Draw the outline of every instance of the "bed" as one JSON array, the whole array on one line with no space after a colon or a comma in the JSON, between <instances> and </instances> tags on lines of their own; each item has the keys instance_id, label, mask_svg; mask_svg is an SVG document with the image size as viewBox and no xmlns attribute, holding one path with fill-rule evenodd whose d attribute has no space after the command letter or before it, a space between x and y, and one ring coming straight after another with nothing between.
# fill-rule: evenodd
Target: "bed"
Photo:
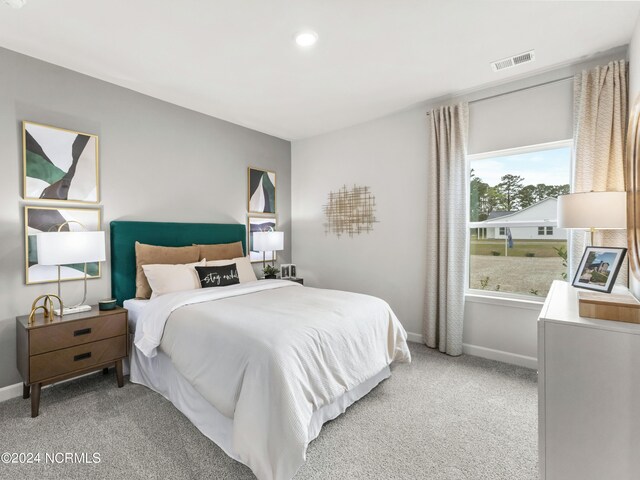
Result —
<instances>
[{"instance_id":1,"label":"bed","mask_svg":"<svg viewBox=\"0 0 640 480\"><path fill-rule=\"evenodd\" d=\"M177 224L117 221L111 223L112 292L119 303L127 308L135 338L130 357L130 379L161 394L170 401L206 436L212 440L230 456L248 466L260 480L282 480L292 478L304 462L307 445L318 435L323 424L339 415L390 375L392 362L410 362L406 333L386 302L366 295L307 287L285 280L263 280L221 287L171 293L148 300L135 300L135 241L155 245L180 247L198 243L225 243L241 241L246 245L245 226L232 224Z\"/></svg>"}]
</instances>

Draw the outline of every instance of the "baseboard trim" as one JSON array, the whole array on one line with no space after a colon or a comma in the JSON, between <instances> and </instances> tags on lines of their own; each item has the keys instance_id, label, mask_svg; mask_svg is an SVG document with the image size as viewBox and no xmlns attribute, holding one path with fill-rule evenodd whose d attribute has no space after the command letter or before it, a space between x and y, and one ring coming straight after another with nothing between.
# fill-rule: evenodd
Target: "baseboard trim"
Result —
<instances>
[{"instance_id":1,"label":"baseboard trim","mask_svg":"<svg viewBox=\"0 0 640 480\"><path fill-rule=\"evenodd\" d=\"M0 402L2 402L14 398L22 396L23 392L22 383L18 383L0 388Z\"/></svg>"},{"instance_id":2,"label":"baseboard trim","mask_svg":"<svg viewBox=\"0 0 640 480\"><path fill-rule=\"evenodd\" d=\"M423 336L420 334L413 333L411 332L407 332L407 339L409 342L420 343L424 343L423 340Z\"/></svg>"},{"instance_id":3,"label":"baseboard trim","mask_svg":"<svg viewBox=\"0 0 640 480\"><path fill-rule=\"evenodd\" d=\"M537 369L538 365L537 358L489 348L475 345L463 344L463 353L470 355L485 358L511 364L533 369Z\"/></svg>"}]
</instances>

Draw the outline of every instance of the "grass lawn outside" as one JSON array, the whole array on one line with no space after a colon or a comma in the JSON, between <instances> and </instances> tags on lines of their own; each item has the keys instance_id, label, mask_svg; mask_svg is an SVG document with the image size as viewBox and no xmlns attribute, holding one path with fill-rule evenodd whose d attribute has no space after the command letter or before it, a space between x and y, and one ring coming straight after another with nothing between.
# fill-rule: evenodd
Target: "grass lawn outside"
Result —
<instances>
[{"instance_id":1,"label":"grass lawn outside","mask_svg":"<svg viewBox=\"0 0 640 480\"><path fill-rule=\"evenodd\" d=\"M513 239L513 248L507 249L507 256L512 257L527 257L527 254L533 254L534 257L551 257L560 258L554 248L566 247L566 240L517 240ZM470 254L479 256L483 255L492 256L492 251L499 252L499 256L505 256L505 239L499 239L494 240L490 239L476 239L472 238L470 242Z\"/></svg>"}]
</instances>

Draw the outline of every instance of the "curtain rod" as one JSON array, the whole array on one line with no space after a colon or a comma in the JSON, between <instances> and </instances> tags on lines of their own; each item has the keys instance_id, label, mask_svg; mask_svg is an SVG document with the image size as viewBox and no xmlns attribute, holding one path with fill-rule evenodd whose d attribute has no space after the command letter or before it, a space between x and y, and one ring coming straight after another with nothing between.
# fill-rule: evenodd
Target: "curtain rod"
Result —
<instances>
[{"instance_id":1,"label":"curtain rod","mask_svg":"<svg viewBox=\"0 0 640 480\"><path fill-rule=\"evenodd\" d=\"M517 89L492 95L473 100L468 102L469 105L484 101L511 94L515 93L556 83L572 79L574 78L573 74L572 76L563 77L559 79L552 80L538 84ZM427 112L427 117L432 113Z\"/></svg>"}]
</instances>

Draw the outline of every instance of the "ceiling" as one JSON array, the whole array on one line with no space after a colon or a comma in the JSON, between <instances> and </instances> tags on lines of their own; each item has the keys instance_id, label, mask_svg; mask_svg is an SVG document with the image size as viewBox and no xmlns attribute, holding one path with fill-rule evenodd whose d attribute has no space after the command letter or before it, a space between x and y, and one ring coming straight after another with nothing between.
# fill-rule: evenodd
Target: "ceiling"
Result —
<instances>
[{"instance_id":1,"label":"ceiling","mask_svg":"<svg viewBox=\"0 0 640 480\"><path fill-rule=\"evenodd\" d=\"M451 0L140 0L28 0L23 9L15 10L0 2L0 46L13 50L188 108L285 139L301 139L376 118L431 98L472 89L557 65L628 43L640 9L640 2L590 1L586 2ZM537 61L494 74L488 62L535 48ZM293 42L293 35L305 26L316 30L320 39L314 48L303 50Z\"/></svg>"}]
</instances>

